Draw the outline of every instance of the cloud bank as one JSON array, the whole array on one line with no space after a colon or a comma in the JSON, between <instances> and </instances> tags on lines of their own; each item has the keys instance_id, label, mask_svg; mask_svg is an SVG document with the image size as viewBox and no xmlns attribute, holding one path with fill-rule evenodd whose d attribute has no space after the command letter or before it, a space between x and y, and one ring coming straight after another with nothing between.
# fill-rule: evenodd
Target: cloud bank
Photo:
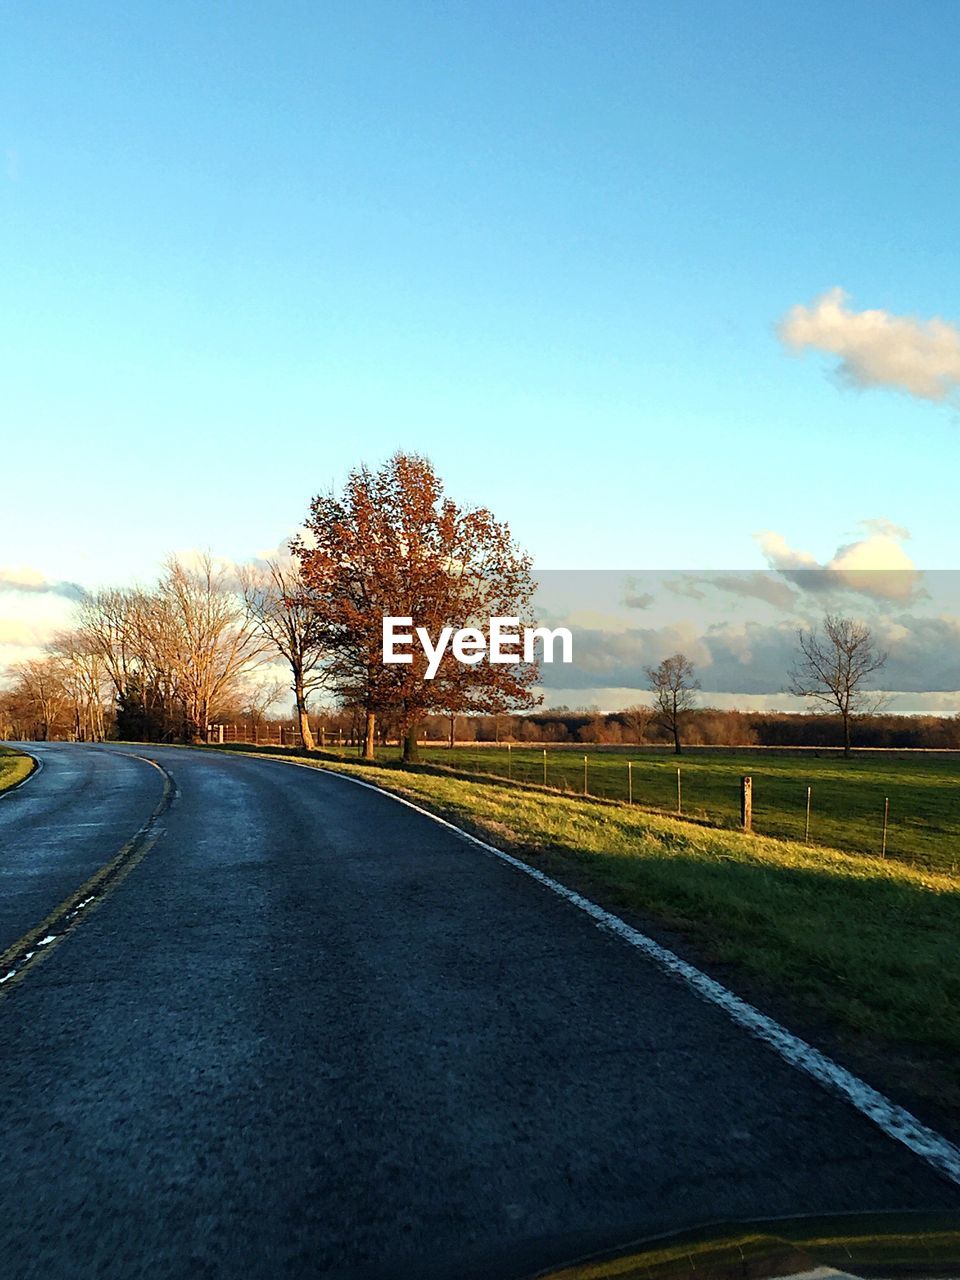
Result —
<instances>
[{"instance_id":1,"label":"cloud bank","mask_svg":"<svg viewBox=\"0 0 960 1280\"><path fill-rule=\"evenodd\" d=\"M943 401L960 387L960 329L938 317L923 320L908 316L898 316L884 310L853 311L844 290L836 286L818 297L810 306L796 305L778 323L777 332L782 343L793 352L815 349L840 358L837 373L845 383L859 388L886 387L936 402Z\"/></svg>"},{"instance_id":2,"label":"cloud bank","mask_svg":"<svg viewBox=\"0 0 960 1280\"><path fill-rule=\"evenodd\" d=\"M702 631L688 623L676 623L654 628L635 628L618 633L580 628L574 631L574 665L543 666L541 683L546 691L564 690L563 700L582 700L586 690L614 689L642 691L649 687L645 669L673 653L682 651L693 662L705 691L730 697L734 706L739 696L771 696L779 706L796 710L798 703L784 692L797 654L797 628L787 620L769 624L752 621L714 624ZM880 619L872 623L878 647L889 652L887 664L870 687L906 694L955 695L960 688L960 617L919 615L902 615L897 621Z\"/></svg>"}]
</instances>

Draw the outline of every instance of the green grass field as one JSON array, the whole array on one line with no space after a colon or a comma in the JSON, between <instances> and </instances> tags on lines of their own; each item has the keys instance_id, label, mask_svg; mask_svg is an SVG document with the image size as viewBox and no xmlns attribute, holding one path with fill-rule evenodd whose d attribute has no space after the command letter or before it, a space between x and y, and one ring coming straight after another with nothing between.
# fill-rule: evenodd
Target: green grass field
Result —
<instances>
[{"instance_id":1,"label":"green grass field","mask_svg":"<svg viewBox=\"0 0 960 1280\"><path fill-rule=\"evenodd\" d=\"M22 781L31 772L33 765L31 758L15 750L0 745L0 793Z\"/></svg>"},{"instance_id":2,"label":"green grass field","mask_svg":"<svg viewBox=\"0 0 960 1280\"><path fill-rule=\"evenodd\" d=\"M950 873L960 868L960 758L871 756L767 756L719 752L715 755L666 755L588 747L581 749L546 749L546 785L568 793L583 794L585 753L587 757L587 785L590 795L613 800L628 799L628 762L632 761L634 804L673 815L677 808L677 766L681 768L682 814L731 830L739 825L740 779L743 774L753 778L754 830L759 834L802 841L805 833L806 788L811 786L811 843L877 856L881 849L884 800L889 797L888 858ZM423 748L423 760L462 771L490 774L542 786L545 755L540 747ZM395 748L382 752L385 761L398 758Z\"/></svg>"},{"instance_id":3,"label":"green grass field","mask_svg":"<svg viewBox=\"0 0 960 1280\"><path fill-rule=\"evenodd\" d=\"M682 935L711 963L728 967L735 987L791 1009L798 1019L829 1030L856 1061L864 1062L875 1079L922 1094L960 1114L960 877L897 861L697 825L618 804L599 804L495 781L314 759L310 763L349 772L418 801L617 909L630 911ZM836 786L844 785L843 762L789 760L764 763L764 775L775 765L787 765L786 782L796 784L789 771L816 764ZM923 794L925 765L888 775ZM718 787L729 761L705 761L703 778ZM872 765L863 785L888 784L887 765ZM950 786L937 768L934 789Z\"/></svg>"}]
</instances>

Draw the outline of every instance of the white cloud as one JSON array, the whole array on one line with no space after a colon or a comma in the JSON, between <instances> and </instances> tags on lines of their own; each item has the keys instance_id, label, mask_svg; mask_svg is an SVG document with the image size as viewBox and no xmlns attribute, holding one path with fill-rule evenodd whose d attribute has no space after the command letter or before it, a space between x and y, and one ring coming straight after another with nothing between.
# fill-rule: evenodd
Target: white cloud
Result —
<instances>
[{"instance_id":1,"label":"white cloud","mask_svg":"<svg viewBox=\"0 0 960 1280\"><path fill-rule=\"evenodd\" d=\"M797 551L790 547L783 535L774 531L760 531L755 537L770 567L784 573L799 570L806 571L823 569L820 564L809 552Z\"/></svg>"},{"instance_id":2,"label":"white cloud","mask_svg":"<svg viewBox=\"0 0 960 1280\"><path fill-rule=\"evenodd\" d=\"M848 384L862 388L881 386L900 390L924 399L942 401L960 386L960 329L936 316L928 320L895 315L883 310L854 311L847 305L848 295L840 288L832 288L820 296L809 306L797 305L790 309L777 326L778 335L785 346L796 352L811 348L839 357L838 375Z\"/></svg>"},{"instance_id":3,"label":"white cloud","mask_svg":"<svg viewBox=\"0 0 960 1280\"><path fill-rule=\"evenodd\" d=\"M901 544L910 536L907 530L881 518L860 522L866 536L840 546L831 559L822 563L809 553L792 548L780 533L765 530L755 536L769 565L797 585L812 591L844 590L886 600L910 600L916 596L920 574Z\"/></svg>"}]
</instances>

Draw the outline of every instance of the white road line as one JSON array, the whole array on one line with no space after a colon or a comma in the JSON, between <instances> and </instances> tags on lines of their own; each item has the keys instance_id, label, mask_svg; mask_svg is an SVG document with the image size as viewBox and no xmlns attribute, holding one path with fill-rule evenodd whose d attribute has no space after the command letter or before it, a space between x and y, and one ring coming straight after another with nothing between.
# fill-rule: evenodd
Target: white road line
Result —
<instances>
[{"instance_id":1,"label":"white road line","mask_svg":"<svg viewBox=\"0 0 960 1280\"><path fill-rule=\"evenodd\" d=\"M466 841L535 880L591 917L597 923L649 957L659 968L686 984L696 995L724 1011L730 1019L778 1053L781 1058L809 1076L829 1092L843 1099L876 1125L886 1136L905 1146L953 1183L960 1186L960 1149L903 1108L691 964L597 904L517 858L484 841L408 799L353 776L292 761L280 761L318 772L331 774L386 797L451 830Z\"/></svg>"}]
</instances>

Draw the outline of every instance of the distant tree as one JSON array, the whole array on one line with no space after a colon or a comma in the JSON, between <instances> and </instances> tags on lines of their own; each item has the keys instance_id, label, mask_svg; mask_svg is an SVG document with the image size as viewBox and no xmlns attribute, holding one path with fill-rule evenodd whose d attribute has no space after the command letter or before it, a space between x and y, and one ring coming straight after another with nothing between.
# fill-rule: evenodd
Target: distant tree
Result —
<instances>
[{"instance_id":1,"label":"distant tree","mask_svg":"<svg viewBox=\"0 0 960 1280\"><path fill-rule=\"evenodd\" d=\"M267 647L266 640L246 610L233 573L205 553L191 565L174 556L168 560L157 590L158 613L170 627L160 638L185 711L188 738L194 740L207 738L209 721L217 703L234 697L246 674L263 660Z\"/></svg>"},{"instance_id":2,"label":"distant tree","mask_svg":"<svg viewBox=\"0 0 960 1280\"><path fill-rule=\"evenodd\" d=\"M144 663L142 621L146 606L146 594L138 590L105 589L82 598L76 611L75 621L77 630L90 650L98 654L113 685L115 697L120 698L129 685L132 674L142 675Z\"/></svg>"},{"instance_id":3,"label":"distant tree","mask_svg":"<svg viewBox=\"0 0 960 1280\"><path fill-rule=\"evenodd\" d=\"M108 696L109 680L103 660L96 644L82 631L76 629L57 633L46 647L59 673L71 711L73 737L78 741L101 741L105 735L105 706Z\"/></svg>"},{"instance_id":4,"label":"distant tree","mask_svg":"<svg viewBox=\"0 0 960 1280\"><path fill-rule=\"evenodd\" d=\"M655 723L672 737L676 755L682 752L682 730L696 704L696 694L700 688L693 665L685 655L678 653L663 660L656 668L651 667L645 668L650 688L654 696L653 718Z\"/></svg>"},{"instance_id":5,"label":"distant tree","mask_svg":"<svg viewBox=\"0 0 960 1280\"><path fill-rule=\"evenodd\" d=\"M75 627L82 643L97 655L113 688L116 713L116 733L125 740L168 741L186 737L185 702L178 675L183 653L182 634L170 599L161 592L137 588L127 589L105 589L87 597L78 605Z\"/></svg>"},{"instance_id":6,"label":"distant tree","mask_svg":"<svg viewBox=\"0 0 960 1280\"><path fill-rule=\"evenodd\" d=\"M845 757L851 755L852 723L859 717L876 714L885 702L883 695L867 690L864 682L886 664L887 654L877 649L869 628L861 622L835 614L827 614L824 619L822 638L817 630L798 632L799 655L790 674L789 692L796 696L811 699L827 714L838 714L842 720Z\"/></svg>"},{"instance_id":7,"label":"distant tree","mask_svg":"<svg viewBox=\"0 0 960 1280\"><path fill-rule=\"evenodd\" d=\"M53 738L59 729L62 733L66 726L61 723L61 716L69 701L69 695L64 683L63 674L59 661L52 657L44 657L26 661L13 667L14 684L13 692L20 697L21 715L30 736L44 741Z\"/></svg>"},{"instance_id":8,"label":"distant tree","mask_svg":"<svg viewBox=\"0 0 960 1280\"><path fill-rule=\"evenodd\" d=\"M239 708L239 718L254 726L265 722L273 706L284 694L284 684L280 681L261 681L245 685L243 690Z\"/></svg>"},{"instance_id":9,"label":"distant tree","mask_svg":"<svg viewBox=\"0 0 960 1280\"><path fill-rule=\"evenodd\" d=\"M650 724L654 714L653 708L643 703L638 703L625 708L621 714L627 728L635 737L636 744L643 744L647 729Z\"/></svg>"},{"instance_id":10,"label":"distant tree","mask_svg":"<svg viewBox=\"0 0 960 1280\"><path fill-rule=\"evenodd\" d=\"M294 557L287 561L272 559L245 569L240 577L248 612L261 636L283 659L290 669L292 690L303 744L308 751L316 748L308 715L308 697L323 681L321 662L325 651L323 618L310 601L301 577L299 560Z\"/></svg>"},{"instance_id":11,"label":"distant tree","mask_svg":"<svg viewBox=\"0 0 960 1280\"><path fill-rule=\"evenodd\" d=\"M166 690L151 681L145 672L132 671L115 699L115 727L117 737L122 741L160 742L186 740L189 732L182 702L168 698Z\"/></svg>"}]
</instances>

